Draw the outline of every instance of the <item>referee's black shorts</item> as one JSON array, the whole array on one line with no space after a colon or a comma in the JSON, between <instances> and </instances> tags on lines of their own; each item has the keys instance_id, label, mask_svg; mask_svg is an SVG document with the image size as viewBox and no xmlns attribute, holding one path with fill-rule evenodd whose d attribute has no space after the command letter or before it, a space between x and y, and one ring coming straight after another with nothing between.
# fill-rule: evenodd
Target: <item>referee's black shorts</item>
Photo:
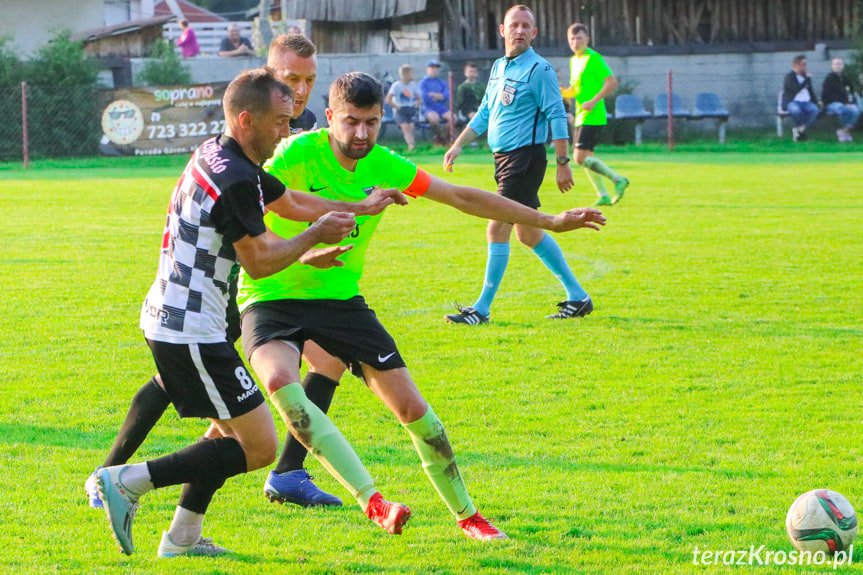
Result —
<instances>
[{"instance_id":1,"label":"referee's black shorts","mask_svg":"<svg viewBox=\"0 0 863 575\"><path fill-rule=\"evenodd\" d=\"M242 339L245 356L249 359L258 347L276 339L295 343L301 348L305 340L312 340L328 353L344 362L356 377L363 377L361 364L366 364L377 370L384 371L406 367L394 340L377 318L375 312L369 308L361 295L346 300L324 299L287 299L259 302L250 305L242 314Z\"/></svg>"},{"instance_id":2,"label":"referee's black shorts","mask_svg":"<svg viewBox=\"0 0 863 575\"><path fill-rule=\"evenodd\" d=\"M541 144L535 144L510 151L495 153L495 179L498 185L498 193L503 196L535 209L540 207L538 192L544 178L547 166L547 158L545 146Z\"/></svg>"}]
</instances>

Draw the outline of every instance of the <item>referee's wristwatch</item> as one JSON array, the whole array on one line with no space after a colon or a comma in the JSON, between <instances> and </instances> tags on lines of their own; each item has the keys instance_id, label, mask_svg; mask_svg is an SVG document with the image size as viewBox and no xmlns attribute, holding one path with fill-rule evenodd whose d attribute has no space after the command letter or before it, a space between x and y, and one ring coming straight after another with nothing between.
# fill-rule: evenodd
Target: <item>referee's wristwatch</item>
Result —
<instances>
[{"instance_id":1,"label":"referee's wristwatch","mask_svg":"<svg viewBox=\"0 0 863 575\"><path fill-rule=\"evenodd\" d=\"M570 158L566 156L558 156L556 159L557 164L562 166L570 162Z\"/></svg>"}]
</instances>

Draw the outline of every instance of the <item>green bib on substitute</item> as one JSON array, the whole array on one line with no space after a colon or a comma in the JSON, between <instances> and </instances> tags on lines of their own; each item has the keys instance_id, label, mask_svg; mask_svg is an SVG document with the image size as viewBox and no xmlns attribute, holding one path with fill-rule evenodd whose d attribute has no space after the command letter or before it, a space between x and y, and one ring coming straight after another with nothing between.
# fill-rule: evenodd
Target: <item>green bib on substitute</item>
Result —
<instances>
[{"instance_id":1,"label":"green bib on substitute","mask_svg":"<svg viewBox=\"0 0 863 575\"><path fill-rule=\"evenodd\" d=\"M376 187L406 190L417 176L417 167L411 162L376 144L365 158L359 160L354 172L347 171L338 162L330 147L327 128L300 134L283 141L263 168L282 181L289 189L306 192L336 201L358 202L366 198ZM365 251L382 215L372 216L356 216L357 226L353 233L338 245L354 245L353 249L339 257L344 266L321 269L297 263L264 279L252 280L244 270L240 274L237 300L241 311L255 302L285 299L333 299L344 300L359 295L358 282L363 272ZM271 212L265 215L265 223L274 232L284 238L294 237L308 228L309 223L284 219Z\"/></svg>"},{"instance_id":2,"label":"green bib on substitute","mask_svg":"<svg viewBox=\"0 0 863 575\"><path fill-rule=\"evenodd\" d=\"M599 93L603 86L603 81L613 74L601 54L588 47L583 57L576 54L571 58L571 85L575 92L575 99L576 107L575 126L588 125L607 125L606 109L604 100L600 100L591 111L585 111L581 104L591 99Z\"/></svg>"}]
</instances>

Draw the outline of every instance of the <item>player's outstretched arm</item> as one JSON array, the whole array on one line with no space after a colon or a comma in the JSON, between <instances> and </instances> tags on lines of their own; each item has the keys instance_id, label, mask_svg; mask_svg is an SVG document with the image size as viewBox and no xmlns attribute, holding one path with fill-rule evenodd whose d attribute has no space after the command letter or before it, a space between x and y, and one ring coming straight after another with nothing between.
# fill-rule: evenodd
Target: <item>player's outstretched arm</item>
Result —
<instances>
[{"instance_id":1,"label":"player's outstretched arm","mask_svg":"<svg viewBox=\"0 0 863 575\"><path fill-rule=\"evenodd\" d=\"M269 234L262 234L254 237L247 235L233 243L239 262L252 279L259 279L276 273L297 261L309 250L319 243L334 244L343 240L355 229L356 221L352 214L340 212L330 212L318 219L312 226L293 238L273 240Z\"/></svg>"},{"instance_id":2,"label":"player's outstretched arm","mask_svg":"<svg viewBox=\"0 0 863 575\"><path fill-rule=\"evenodd\" d=\"M314 221L324 214L332 211L351 213L355 215L377 215L391 204L406 205L409 201L400 191L394 188L388 189L377 189L360 202L346 202L327 199L313 194L292 190L286 190L283 196L267 205L267 209L274 212L281 217L297 221Z\"/></svg>"},{"instance_id":3,"label":"player's outstretched arm","mask_svg":"<svg viewBox=\"0 0 863 575\"><path fill-rule=\"evenodd\" d=\"M607 221L600 211L592 208L576 208L557 215L545 214L499 195L471 187L455 185L431 175L431 183L423 197L449 205L465 213L487 219L516 224L521 224L557 232L563 232L585 227L597 230Z\"/></svg>"}]
</instances>

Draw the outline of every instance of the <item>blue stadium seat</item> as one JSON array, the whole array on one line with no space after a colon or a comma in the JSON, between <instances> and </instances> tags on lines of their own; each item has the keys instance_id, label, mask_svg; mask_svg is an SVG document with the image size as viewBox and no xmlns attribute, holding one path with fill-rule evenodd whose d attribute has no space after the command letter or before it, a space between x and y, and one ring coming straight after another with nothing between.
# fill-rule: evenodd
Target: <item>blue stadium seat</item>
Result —
<instances>
[{"instance_id":1,"label":"blue stadium seat","mask_svg":"<svg viewBox=\"0 0 863 575\"><path fill-rule=\"evenodd\" d=\"M652 117L650 113L644 107L641 98L633 94L621 94L615 98L615 111L614 115L615 119L646 119Z\"/></svg>"},{"instance_id":2,"label":"blue stadium seat","mask_svg":"<svg viewBox=\"0 0 863 575\"><path fill-rule=\"evenodd\" d=\"M692 116L695 118L711 118L728 119L730 114L722 105L717 95L713 93L698 93L695 98L695 104Z\"/></svg>"},{"instance_id":3,"label":"blue stadium seat","mask_svg":"<svg viewBox=\"0 0 863 575\"><path fill-rule=\"evenodd\" d=\"M614 114L614 118L618 120L625 119L633 119L637 120L635 128L635 144L639 146L642 142L642 124L644 120L653 117L644 107L641 98L633 94L621 94L616 97L614 105L615 109Z\"/></svg>"},{"instance_id":4,"label":"blue stadium seat","mask_svg":"<svg viewBox=\"0 0 863 575\"><path fill-rule=\"evenodd\" d=\"M654 117L668 117L668 93L660 94L655 98L654 113L653 111ZM689 110L684 107L680 98L679 95L672 93L672 108L671 113L672 117L690 117L691 114Z\"/></svg>"},{"instance_id":5,"label":"blue stadium seat","mask_svg":"<svg viewBox=\"0 0 863 575\"><path fill-rule=\"evenodd\" d=\"M729 118L730 114L722 105L717 95L713 93L698 93L695 98L695 105L691 119L711 118L716 119L719 131L719 143L725 143L725 125Z\"/></svg>"}]
</instances>

